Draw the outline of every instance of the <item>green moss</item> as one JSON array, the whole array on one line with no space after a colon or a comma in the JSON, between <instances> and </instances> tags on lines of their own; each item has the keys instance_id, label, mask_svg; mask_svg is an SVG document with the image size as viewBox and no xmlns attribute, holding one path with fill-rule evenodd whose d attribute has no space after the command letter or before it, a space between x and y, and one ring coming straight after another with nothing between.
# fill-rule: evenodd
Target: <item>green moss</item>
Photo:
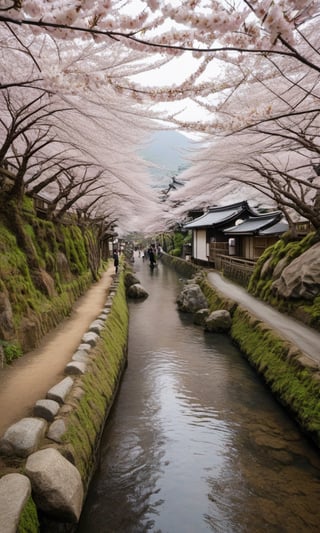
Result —
<instances>
[{"instance_id":1,"label":"green moss","mask_svg":"<svg viewBox=\"0 0 320 533\"><path fill-rule=\"evenodd\" d=\"M43 298L41 294L34 286L30 274L25 254L18 247L15 237L3 224L0 228L0 278L7 294L9 295L11 306L17 322L22 316L28 312L28 301L39 302L39 310L43 302Z\"/></svg>"},{"instance_id":2,"label":"green moss","mask_svg":"<svg viewBox=\"0 0 320 533\"><path fill-rule=\"evenodd\" d=\"M2 344L5 361L3 361L7 364L10 364L13 360L18 358L21 357L22 353L22 349L19 343L15 342L11 342L1 341L0 339L0 344L1 346Z\"/></svg>"},{"instance_id":3,"label":"green moss","mask_svg":"<svg viewBox=\"0 0 320 533\"><path fill-rule=\"evenodd\" d=\"M298 352L294 358L291 353L291 345L234 301L225 297L218 291L204 277L199 279L199 284L207 299L211 311L219 309L228 309L232 316L231 336L249 362L263 378L273 393L285 407L289 410L305 432L310 435L318 446L320 446L320 384L312 370L301 365L297 360ZM320 296L316 301L320 306Z\"/></svg>"},{"instance_id":4,"label":"green moss","mask_svg":"<svg viewBox=\"0 0 320 533\"><path fill-rule=\"evenodd\" d=\"M22 208L25 214L30 214L34 216L35 216L34 203L32 198L26 195L23 197L22 204Z\"/></svg>"},{"instance_id":5,"label":"green moss","mask_svg":"<svg viewBox=\"0 0 320 533\"><path fill-rule=\"evenodd\" d=\"M69 313L76 298L85 292L92 281L92 271L89 267L87 257L87 248L89 241L86 237L87 232L90 237L90 248L94 246L94 232L89 229L83 234L79 227L70 225L66 226L55 224L49 221L38 218L35 213L32 199L24 198L22 204L21 219L22 223L20 229L27 239L19 238L20 247L25 241L29 244L25 250L18 247L16 236L12 233L9 221L3 216L0 225L0 289L9 301L12 310L14 326L16 332L14 342L21 337L20 332L21 323L25 317L32 321L36 328L35 337L35 347L43 334L56 325ZM61 279L57 266L57 258L59 249L66 255L73 278L67 282ZM42 277L45 270L52 277L54 285L54 290L49 297ZM17 354L9 353L9 360ZM98 279L99 275L96 271L94 279Z\"/></svg>"},{"instance_id":6,"label":"green moss","mask_svg":"<svg viewBox=\"0 0 320 533\"><path fill-rule=\"evenodd\" d=\"M166 254L162 254L161 261L166 264L167 264L181 275L187 278L192 276L199 272L200 268L188 261L186 261L178 257Z\"/></svg>"},{"instance_id":7,"label":"green moss","mask_svg":"<svg viewBox=\"0 0 320 533\"><path fill-rule=\"evenodd\" d=\"M87 255L84 240L80 228L75 226L63 226L61 228L64 238L63 244L64 246L64 251L69 263L71 271L74 275L79 275L86 271L88 267Z\"/></svg>"},{"instance_id":8,"label":"green moss","mask_svg":"<svg viewBox=\"0 0 320 533\"><path fill-rule=\"evenodd\" d=\"M289 355L290 345L254 318L246 311L238 307L234 314L231 335L250 362L262 376L274 394L288 410L292 413L303 429L317 441L320 428L320 384L313 376L312 370L304 367L297 363L297 359Z\"/></svg>"},{"instance_id":9,"label":"green moss","mask_svg":"<svg viewBox=\"0 0 320 533\"><path fill-rule=\"evenodd\" d=\"M320 331L320 295L314 299L314 300L312 304L307 304L301 305L303 312L304 312L308 315L309 319L309 324ZM298 308L300 307L299 305Z\"/></svg>"},{"instance_id":10,"label":"green moss","mask_svg":"<svg viewBox=\"0 0 320 533\"><path fill-rule=\"evenodd\" d=\"M74 451L75 463L82 477L84 483L86 484L91 474L96 450L106 416L112 404L126 359L128 328L128 312L125 294L123 274L120 275L120 282L116 294L113 299L112 307L101 335L100 341L94 350L94 361L82 379L81 386L84 392L77 407L71 414L68 420L68 428L63 440L67 445L71 445Z\"/></svg>"},{"instance_id":11,"label":"green moss","mask_svg":"<svg viewBox=\"0 0 320 533\"><path fill-rule=\"evenodd\" d=\"M17 533L37 533L40 531L40 527L36 507L31 496L27 502L22 511L17 529Z\"/></svg>"},{"instance_id":12,"label":"green moss","mask_svg":"<svg viewBox=\"0 0 320 533\"><path fill-rule=\"evenodd\" d=\"M237 303L227 297L223 294L216 290L208 281L206 277L204 277L199 279L199 283L200 287L208 302L209 307L211 312L216 310L223 309L227 309L232 315L236 307L237 307Z\"/></svg>"},{"instance_id":13,"label":"green moss","mask_svg":"<svg viewBox=\"0 0 320 533\"><path fill-rule=\"evenodd\" d=\"M312 303L306 301L293 299L291 300L281 298L278 294L270 289L274 280L273 273L280 260L286 257L286 264L289 264L316 243L318 238L316 233L311 233L300 240L288 241L284 238L279 240L276 244L266 249L257 262L255 269L249 281L248 288L248 292L272 305L283 312L291 314L302 320L316 329L320 330L320 319L319 304L316 300ZM262 270L268 260L268 267L264 272L263 278L262 275Z\"/></svg>"},{"instance_id":14,"label":"green moss","mask_svg":"<svg viewBox=\"0 0 320 533\"><path fill-rule=\"evenodd\" d=\"M41 241L40 240L36 238L34 227L30 224L26 224L25 223L24 228L25 233L29 236L36 251L36 254L38 262L40 267L42 268L46 267L43 259L40 245Z\"/></svg>"}]
</instances>

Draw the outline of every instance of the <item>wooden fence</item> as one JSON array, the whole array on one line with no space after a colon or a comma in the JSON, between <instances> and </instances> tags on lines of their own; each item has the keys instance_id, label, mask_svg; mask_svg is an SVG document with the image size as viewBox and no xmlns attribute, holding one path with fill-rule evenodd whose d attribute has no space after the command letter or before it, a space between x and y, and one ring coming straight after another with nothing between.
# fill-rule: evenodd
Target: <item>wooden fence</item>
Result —
<instances>
[{"instance_id":1,"label":"wooden fence","mask_svg":"<svg viewBox=\"0 0 320 533\"><path fill-rule=\"evenodd\" d=\"M256 262L252 260L248 260L232 256L224 255L218 255L215 260L215 268L223 272L226 276L239 282L242 286L247 286L250 278L253 272Z\"/></svg>"}]
</instances>

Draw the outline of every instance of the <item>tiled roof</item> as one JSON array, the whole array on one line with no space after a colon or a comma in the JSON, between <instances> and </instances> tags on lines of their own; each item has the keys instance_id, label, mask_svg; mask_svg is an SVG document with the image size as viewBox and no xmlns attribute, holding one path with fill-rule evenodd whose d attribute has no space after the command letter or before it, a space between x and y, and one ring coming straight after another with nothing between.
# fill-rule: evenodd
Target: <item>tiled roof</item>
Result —
<instances>
[{"instance_id":1,"label":"tiled roof","mask_svg":"<svg viewBox=\"0 0 320 533\"><path fill-rule=\"evenodd\" d=\"M287 222L285 222L281 221L265 229L259 231L259 235L279 235L287 231L289 227Z\"/></svg>"},{"instance_id":2,"label":"tiled roof","mask_svg":"<svg viewBox=\"0 0 320 533\"><path fill-rule=\"evenodd\" d=\"M239 224L228 228L224 229L224 233L227 235L243 235L262 234L262 230L263 231L271 230L267 233L270 234L274 233L272 229L279 221L282 215L279 211L268 215L263 215L255 217L250 217Z\"/></svg>"},{"instance_id":3,"label":"tiled roof","mask_svg":"<svg viewBox=\"0 0 320 533\"><path fill-rule=\"evenodd\" d=\"M212 227L228 223L228 221L232 222L236 217L240 217L245 212L247 216L254 213L248 205L247 202L241 202L233 205L212 208L206 213L203 215L184 225L184 229L191 229L208 227Z\"/></svg>"}]
</instances>

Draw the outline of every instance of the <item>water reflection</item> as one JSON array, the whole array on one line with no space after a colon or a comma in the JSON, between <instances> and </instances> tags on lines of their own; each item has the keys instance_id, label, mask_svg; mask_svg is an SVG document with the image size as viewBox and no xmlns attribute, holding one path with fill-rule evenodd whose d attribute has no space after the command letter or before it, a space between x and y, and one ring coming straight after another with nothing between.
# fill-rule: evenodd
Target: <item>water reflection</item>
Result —
<instances>
[{"instance_id":1,"label":"water reflection","mask_svg":"<svg viewBox=\"0 0 320 533\"><path fill-rule=\"evenodd\" d=\"M318 453L299 433L295 426L229 340L221 335L206 335L199 326L194 326L187 315L179 315L174 302L181 286L175 273L161 265L151 274L147 265L137 261L137 275L149 293L149 299L131 305L129 347L129 363L118 398L103 436L99 469L93 481L79 527L78 533L93 531L97 533L141 533L147 531L166 533L194 533L212 531L219 533L240 532L318 532L320 486L319 479L320 465Z\"/></svg>"}]
</instances>

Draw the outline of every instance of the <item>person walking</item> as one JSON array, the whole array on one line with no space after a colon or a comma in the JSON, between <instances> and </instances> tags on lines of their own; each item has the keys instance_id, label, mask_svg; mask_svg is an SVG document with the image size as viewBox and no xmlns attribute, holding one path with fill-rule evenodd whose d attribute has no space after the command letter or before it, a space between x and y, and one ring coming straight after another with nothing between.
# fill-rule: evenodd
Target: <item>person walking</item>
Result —
<instances>
[{"instance_id":1,"label":"person walking","mask_svg":"<svg viewBox=\"0 0 320 533\"><path fill-rule=\"evenodd\" d=\"M151 244L148 250L149 259L150 261L150 266L152 270L156 265L156 259L154 249Z\"/></svg>"},{"instance_id":2,"label":"person walking","mask_svg":"<svg viewBox=\"0 0 320 533\"><path fill-rule=\"evenodd\" d=\"M115 271L116 275L118 272L119 260L119 256L117 250L114 250L113 255Z\"/></svg>"}]
</instances>

